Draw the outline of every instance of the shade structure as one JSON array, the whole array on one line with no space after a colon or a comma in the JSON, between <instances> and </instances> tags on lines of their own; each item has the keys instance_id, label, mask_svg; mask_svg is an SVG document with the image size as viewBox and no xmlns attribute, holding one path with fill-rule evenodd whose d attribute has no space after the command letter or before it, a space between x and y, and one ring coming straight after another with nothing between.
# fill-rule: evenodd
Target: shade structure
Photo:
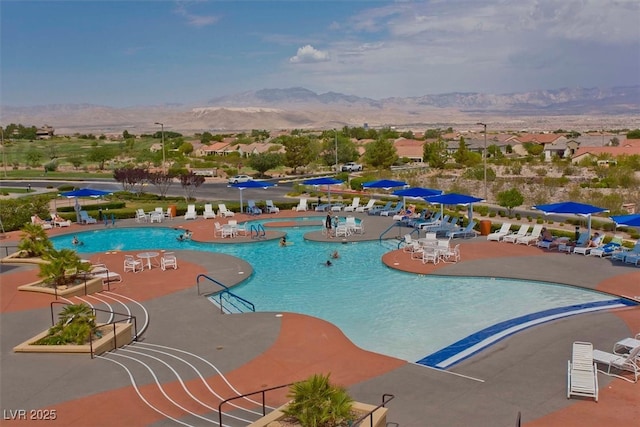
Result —
<instances>
[{"instance_id":1,"label":"shade structure","mask_svg":"<svg viewBox=\"0 0 640 427\"><path fill-rule=\"evenodd\" d=\"M616 224L616 226L640 227L640 214L629 214L631 215L612 216L610 217Z\"/></svg>"},{"instance_id":2,"label":"shade structure","mask_svg":"<svg viewBox=\"0 0 640 427\"><path fill-rule=\"evenodd\" d=\"M408 185L405 181L388 180L384 179L382 180L371 181L363 183L363 188L382 188L388 190L392 188L400 187L404 187Z\"/></svg>"},{"instance_id":3,"label":"shade structure","mask_svg":"<svg viewBox=\"0 0 640 427\"><path fill-rule=\"evenodd\" d=\"M62 196L69 198L75 198L75 204L74 209L76 213L76 221L80 223L80 213L81 207L78 201L78 198L87 197L91 197L95 198L105 196L113 193L111 191L107 191L88 188L82 188L77 190L61 193L61 197Z\"/></svg>"},{"instance_id":4,"label":"shade structure","mask_svg":"<svg viewBox=\"0 0 640 427\"><path fill-rule=\"evenodd\" d=\"M275 186L276 184L266 181L251 180L244 182L239 183L235 183L228 185L231 187L238 188L240 192L240 206L241 214L243 211L243 190L250 188L261 188L265 189L269 187Z\"/></svg>"},{"instance_id":5,"label":"shade structure","mask_svg":"<svg viewBox=\"0 0 640 427\"><path fill-rule=\"evenodd\" d=\"M591 235L591 216L595 213L607 212L608 210L604 208L582 203L568 201L566 202L562 202L543 205L537 205L532 208L542 211L545 215L550 214L573 214L586 217L587 219L587 226L589 235Z\"/></svg>"},{"instance_id":6,"label":"shade structure","mask_svg":"<svg viewBox=\"0 0 640 427\"><path fill-rule=\"evenodd\" d=\"M442 191L433 189L418 187L411 187L394 191L392 194L394 195L403 197L403 206L407 206L405 198L424 198L438 195L442 194Z\"/></svg>"},{"instance_id":7,"label":"shade structure","mask_svg":"<svg viewBox=\"0 0 640 427\"><path fill-rule=\"evenodd\" d=\"M472 218L472 213L471 204L482 201L483 199L468 195L461 194L455 193L449 193L427 197L424 199L430 203L437 203L441 205L441 211L443 216L444 205L465 205L469 206L468 213L469 220L473 219Z\"/></svg>"},{"instance_id":8,"label":"shade structure","mask_svg":"<svg viewBox=\"0 0 640 427\"><path fill-rule=\"evenodd\" d=\"M307 185L320 186L326 185L327 187L328 201L330 205L331 201L331 185L341 184L345 181L330 177L318 177L320 178L315 178L304 180L303 184Z\"/></svg>"}]
</instances>

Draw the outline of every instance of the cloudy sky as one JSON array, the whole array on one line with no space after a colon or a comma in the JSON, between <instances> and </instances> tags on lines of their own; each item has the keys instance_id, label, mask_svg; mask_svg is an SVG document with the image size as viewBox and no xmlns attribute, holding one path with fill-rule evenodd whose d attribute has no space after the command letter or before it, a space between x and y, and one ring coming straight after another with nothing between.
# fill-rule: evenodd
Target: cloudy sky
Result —
<instances>
[{"instance_id":1,"label":"cloudy sky","mask_svg":"<svg viewBox=\"0 0 640 427\"><path fill-rule=\"evenodd\" d=\"M170 1L55 1L1 0L0 5L1 105L19 106L70 103L88 103L115 106L155 105L171 103L202 104L215 97L266 88L302 87L321 93L332 91L376 99L456 92L505 93L567 87L608 87L640 84L640 2L636 0L438 0L416 1L352 0L334 1L290 0L272 1L220 0Z\"/></svg>"}]
</instances>

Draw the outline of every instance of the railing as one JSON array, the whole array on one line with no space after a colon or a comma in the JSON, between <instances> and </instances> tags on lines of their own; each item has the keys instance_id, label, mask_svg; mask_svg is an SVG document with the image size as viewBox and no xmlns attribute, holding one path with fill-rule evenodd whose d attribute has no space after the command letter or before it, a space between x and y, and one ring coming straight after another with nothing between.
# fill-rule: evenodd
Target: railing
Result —
<instances>
[{"instance_id":1,"label":"railing","mask_svg":"<svg viewBox=\"0 0 640 427\"><path fill-rule=\"evenodd\" d=\"M395 396L391 394L382 394L382 403L376 407L368 413L362 416L350 424L352 426L356 426L358 425L368 418L370 419L369 426L373 427L373 414L379 409L385 406L387 403L395 398Z\"/></svg>"},{"instance_id":2,"label":"railing","mask_svg":"<svg viewBox=\"0 0 640 427\"><path fill-rule=\"evenodd\" d=\"M123 316L124 318L120 320L111 321L104 324L103 326L108 325L113 325L113 343L114 349L117 348L117 344L116 325L119 323L133 321L134 332L132 341L137 341L138 339L137 322L136 317L130 314L120 313L112 311L100 309L94 307L90 307L94 315L98 312L107 313L113 316L114 315ZM57 301L53 301L50 303L51 321L53 327L55 324L54 312L53 308L54 304L65 305L73 305L66 302ZM94 359L93 340L90 335L89 343L90 353L90 357Z\"/></svg>"},{"instance_id":3,"label":"railing","mask_svg":"<svg viewBox=\"0 0 640 427\"><path fill-rule=\"evenodd\" d=\"M4 257L6 257L18 251L18 246L16 245L4 245L0 247L0 249L4 254L3 258ZM10 248L16 250L12 250L10 253L9 250Z\"/></svg>"},{"instance_id":4,"label":"railing","mask_svg":"<svg viewBox=\"0 0 640 427\"><path fill-rule=\"evenodd\" d=\"M199 274L197 277L197 287L198 295L201 295L200 288L200 279L206 279L223 288L221 291L209 293L205 296L210 297L218 296L218 303L220 307L221 313L225 314L223 299L240 312L246 312L241 308L243 307L252 312L255 312L255 305L249 301L231 292L228 287L214 279L204 274ZM232 311L227 309L228 313Z\"/></svg>"},{"instance_id":5,"label":"railing","mask_svg":"<svg viewBox=\"0 0 640 427\"><path fill-rule=\"evenodd\" d=\"M402 224L398 221L396 221L381 233L379 237L379 242L381 243L384 235L395 227L398 227L399 231L402 227Z\"/></svg>"},{"instance_id":6,"label":"railing","mask_svg":"<svg viewBox=\"0 0 640 427\"><path fill-rule=\"evenodd\" d=\"M250 236L252 239L256 238L256 239L260 238L264 238L266 235L266 231L263 225L261 224L252 224L250 228ZM254 230L255 232L255 238L254 235Z\"/></svg>"},{"instance_id":7,"label":"railing","mask_svg":"<svg viewBox=\"0 0 640 427\"><path fill-rule=\"evenodd\" d=\"M401 244L406 242L405 236L398 242L397 249L400 249ZM412 234L417 233L419 237L419 231L418 229L414 229L410 232L405 234L414 235Z\"/></svg>"},{"instance_id":8,"label":"railing","mask_svg":"<svg viewBox=\"0 0 640 427\"><path fill-rule=\"evenodd\" d=\"M223 426L222 419L223 414L222 407L225 404L229 402L237 399L244 398L257 394L262 394L262 415L265 416L266 414L266 409L265 396L266 392L267 392L291 386L293 384L292 383L264 389L250 393L236 396L226 399L221 402L218 407L219 419L219 426Z\"/></svg>"}]
</instances>

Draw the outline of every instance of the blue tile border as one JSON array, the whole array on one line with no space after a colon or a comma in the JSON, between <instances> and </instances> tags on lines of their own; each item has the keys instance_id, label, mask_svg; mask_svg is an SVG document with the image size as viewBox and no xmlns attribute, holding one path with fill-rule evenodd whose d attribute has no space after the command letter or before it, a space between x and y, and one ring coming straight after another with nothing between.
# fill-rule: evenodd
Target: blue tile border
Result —
<instances>
[{"instance_id":1,"label":"blue tile border","mask_svg":"<svg viewBox=\"0 0 640 427\"><path fill-rule=\"evenodd\" d=\"M621 298L617 299L575 305L555 308L534 313L500 322L466 337L436 352L431 354L415 363L439 369L446 369L454 365L505 338L524 329L560 318L595 311L639 305L635 302Z\"/></svg>"}]
</instances>

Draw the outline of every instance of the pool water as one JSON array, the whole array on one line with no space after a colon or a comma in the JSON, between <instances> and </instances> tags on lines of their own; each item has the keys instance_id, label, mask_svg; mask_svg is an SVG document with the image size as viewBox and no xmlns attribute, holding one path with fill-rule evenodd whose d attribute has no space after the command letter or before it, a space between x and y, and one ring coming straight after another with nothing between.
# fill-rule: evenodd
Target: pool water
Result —
<instances>
[{"instance_id":1,"label":"pool water","mask_svg":"<svg viewBox=\"0 0 640 427\"><path fill-rule=\"evenodd\" d=\"M416 361L489 326L532 313L572 305L614 300L611 296L567 286L528 281L467 277L423 276L396 271L385 266L381 261L381 256L392 248L389 243L365 242L343 244L339 242L315 242L304 240L303 235L314 228L307 226L285 228L290 246L280 247L277 240L246 244L219 244L188 241L181 242L176 239L184 230L167 228L135 228L95 230L76 234L84 245L73 247L70 235L51 238L56 248L73 248L81 253L105 252L111 250L140 250L144 249L195 250L224 253L240 257L252 265L254 273L248 280L233 288L234 293L255 304L256 311L301 313L322 318L336 325L357 345L365 349L410 361ZM334 250L338 250L340 258L331 260L334 265L327 267L326 262Z\"/></svg>"}]
</instances>

